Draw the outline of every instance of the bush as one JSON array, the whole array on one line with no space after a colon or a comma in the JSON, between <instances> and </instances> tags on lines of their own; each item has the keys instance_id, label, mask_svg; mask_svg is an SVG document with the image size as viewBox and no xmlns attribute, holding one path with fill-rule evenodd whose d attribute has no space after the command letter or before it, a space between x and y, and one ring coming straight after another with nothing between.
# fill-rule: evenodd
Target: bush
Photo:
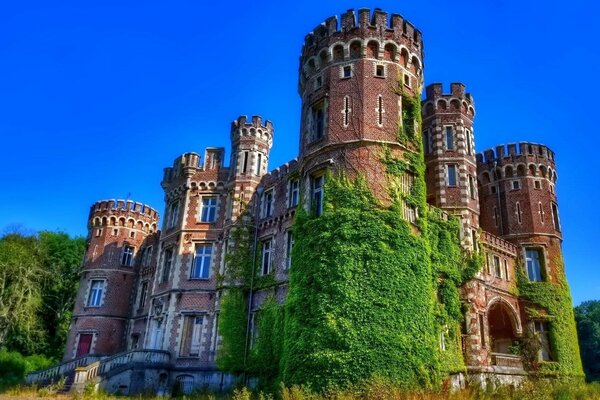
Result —
<instances>
[{"instance_id":1,"label":"bush","mask_svg":"<svg viewBox=\"0 0 600 400\"><path fill-rule=\"evenodd\" d=\"M22 384L27 374L34 371L47 368L53 364L53 361L41 355L24 356L17 352L10 352L3 349L0 352L0 393L12 387Z\"/></svg>"}]
</instances>

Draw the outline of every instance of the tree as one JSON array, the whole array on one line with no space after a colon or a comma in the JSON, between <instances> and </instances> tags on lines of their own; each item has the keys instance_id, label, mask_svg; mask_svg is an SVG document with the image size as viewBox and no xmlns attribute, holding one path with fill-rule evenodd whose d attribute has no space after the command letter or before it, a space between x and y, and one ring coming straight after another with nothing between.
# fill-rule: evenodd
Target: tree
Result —
<instances>
[{"instance_id":1,"label":"tree","mask_svg":"<svg viewBox=\"0 0 600 400\"><path fill-rule=\"evenodd\" d=\"M575 316L580 345L581 356L585 373L588 380L596 380L600 381L600 301L588 301L584 302L575 308Z\"/></svg>"},{"instance_id":2,"label":"tree","mask_svg":"<svg viewBox=\"0 0 600 400\"><path fill-rule=\"evenodd\" d=\"M10 233L0 239L0 347L6 344L7 339L12 346L33 351L37 350L36 345L44 334L37 314L41 305L41 288L40 284L45 274L39 260L39 246L37 240L34 236L23 236L17 233Z\"/></svg>"}]
</instances>

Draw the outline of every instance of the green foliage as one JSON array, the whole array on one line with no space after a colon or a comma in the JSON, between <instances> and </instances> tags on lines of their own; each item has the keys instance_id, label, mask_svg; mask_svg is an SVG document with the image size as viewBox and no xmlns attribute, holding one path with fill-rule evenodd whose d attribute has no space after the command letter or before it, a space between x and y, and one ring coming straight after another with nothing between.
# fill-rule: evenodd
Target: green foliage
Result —
<instances>
[{"instance_id":1,"label":"green foliage","mask_svg":"<svg viewBox=\"0 0 600 400\"><path fill-rule=\"evenodd\" d=\"M217 359L217 366L224 371L234 373L239 373L245 371L244 359L246 342L247 322L247 291L239 288L232 288L224 290L221 299L221 311L218 326L220 334L222 338L222 344Z\"/></svg>"},{"instance_id":2,"label":"green foliage","mask_svg":"<svg viewBox=\"0 0 600 400\"><path fill-rule=\"evenodd\" d=\"M545 318L549 321L549 337L555 362L542 362L538 364L533 360L532 364L540 373L562 377L582 377L583 373L570 291L564 275L562 258L554 261L554 267L557 271L556 276L561 277L558 282L532 282L525 276L523 267L517 269L517 286L521 296L546 310Z\"/></svg>"},{"instance_id":3,"label":"green foliage","mask_svg":"<svg viewBox=\"0 0 600 400\"><path fill-rule=\"evenodd\" d=\"M258 330L258 336L252 351L252 369L259 378L260 387L267 388L273 390L277 387L281 356L282 356L283 336L283 307L271 296L264 301L258 314L257 326Z\"/></svg>"},{"instance_id":4,"label":"green foliage","mask_svg":"<svg viewBox=\"0 0 600 400\"><path fill-rule=\"evenodd\" d=\"M326 178L324 210L320 217L314 217L298 209L294 226L295 242L293 250L288 298L286 302L284 347L282 364L283 380L288 384L304 384L318 390L330 387L343 387L379 376L386 378L404 387L424 387L437 385L439 379L436 347L437 342L433 326L433 307L434 291L426 242L423 237L413 234L412 229L393 208L388 209L380 206L362 178L352 182L342 176L334 177Z\"/></svg>"},{"instance_id":5,"label":"green foliage","mask_svg":"<svg viewBox=\"0 0 600 400\"><path fill-rule=\"evenodd\" d=\"M24 379L27 374L34 371L50 367L52 365L53 361L40 355L24 356L17 352L10 352L3 349L0 352L0 393L23 382Z\"/></svg>"},{"instance_id":6,"label":"green foliage","mask_svg":"<svg viewBox=\"0 0 600 400\"><path fill-rule=\"evenodd\" d=\"M600 301L588 301L584 302L575 308L575 320L576 320L583 366L587 379L591 381L595 380L600 381Z\"/></svg>"}]
</instances>

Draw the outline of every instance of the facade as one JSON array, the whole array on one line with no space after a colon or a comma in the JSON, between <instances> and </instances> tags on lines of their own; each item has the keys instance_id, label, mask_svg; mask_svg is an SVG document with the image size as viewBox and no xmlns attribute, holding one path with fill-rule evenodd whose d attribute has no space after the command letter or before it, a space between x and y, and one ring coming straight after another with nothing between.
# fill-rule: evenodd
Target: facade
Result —
<instances>
[{"instance_id":1,"label":"facade","mask_svg":"<svg viewBox=\"0 0 600 400\"><path fill-rule=\"evenodd\" d=\"M271 275L276 283L272 288L257 290L252 295L249 323L269 293L281 302L285 300L294 239L291 229L297 207L310 207L318 214L322 206L325 172L331 170L343 171L351 177L363 174L371 189L384 204L389 201L383 164L378 155L383 145L395 155L420 151L398 141L397 132L409 105L402 94L420 97L423 85L423 45L420 31L399 15L361 9L327 19L306 36L300 58L299 91L302 101L298 158L272 169L268 160L274 133L273 124L257 116L241 116L231 124L231 154L227 160L223 148L206 148L203 157L194 152L182 154L164 173L165 212L159 229L158 213L148 206L129 201L101 201L92 206L89 221L89 244L82 272L80 288L64 358L66 362L91 353L109 356L143 348L168 352L169 362L162 365L161 380L182 383L183 387L202 386L223 387L229 379L217 371L215 361L220 345L218 325L225 255L231 247L231 228L246 207L254 218L261 275ZM447 94L439 83L427 86L421 106L423 149L428 204L461 219L461 243L466 252L485 252L484 267L461 288L462 299L467 305L462 337L462 349L469 378L480 382L493 375L501 381L514 382L529 374L520 357L511 350L515 340L531 333L540 340L539 362L561 362L552 338L553 322L543 318L544 308L529 312L533 306L516 293L519 267L527 279L559 285L566 280L561 261L561 232L555 188L557 177L553 151L545 146L531 143L502 145L479 154L475 153L475 102L462 83L453 83ZM418 212L406 205L403 217L412 222Z\"/></svg>"}]
</instances>

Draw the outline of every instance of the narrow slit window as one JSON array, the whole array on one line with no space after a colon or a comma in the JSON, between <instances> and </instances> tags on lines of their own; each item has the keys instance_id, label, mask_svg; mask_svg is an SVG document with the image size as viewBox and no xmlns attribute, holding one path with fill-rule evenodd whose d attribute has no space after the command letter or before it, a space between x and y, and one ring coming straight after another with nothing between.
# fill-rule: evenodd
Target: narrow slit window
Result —
<instances>
[{"instance_id":1,"label":"narrow slit window","mask_svg":"<svg viewBox=\"0 0 600 400\"><path fill-rule=\"evenodd\" d=\"M521 224L522 222L522 213L521 209L520 204L519 202L516 202L516 214L518 223Z\"/></svg>"},{"instance_id":2,"label":"narrow slit window","mask_svg":"<svg viewBox=\"0 0 600 400\"><path fill-rule=\"evenodd\" d=\"M351 109L350 108L350 100L349 96L345 96L344 99L343 121L344 128L345 126L346 128L349 124L349 117Z\"/></svg>"},{"instance_id":3,"label":"narrow slit window","mask_svg":"<svg viewBox=\"0 0 600 400\"><path fill-rule=\"evenodd\" d=\"M244 175L247 171L248 163L248 151L244 152L243 164L243 168L242 172Z\"/></svg>"},{"instance_id":4,"label":"narrow slit window","mask_svg":"<svg viewBox=\"0 0 600 400\"><path fill-rule=\"evenodd\" d=\"M261 175L262 159L262 154L260 153L258 153L257 158L256 175L259 176Z\"/></svg>"},{"instance_id":5,"label":"narrow slit window","mask_svg":"<svg viewBox=\"0 0 600 400\"><path fill-rule=\"evenodd\" d=\"M540 217L541 222L544 223L545 221L543 207L541 202L538 202L538 205Z\"/></svg>"},{"instance_id":6,"label":"narrow slit window","mask_svg":"<svg viewBox=\"0 0 600 400\"><path fill-rule=\"evenodd\" d=\"M378 97L377 103L378 107L377 109L378 115L378 125L383 125L383 99L381 95L379 96Z\"/></svg>"},{"instance_id":7,"label":"narrow slit window","mask_svg":"<svg viewBox=\"0 0 600 400\"><path fill-rule=\"evenodd\" d=\"M551 203L552 213L553 221L555 230L559 231L561 230L560 225L558 210L556 203Z\"/></svg>"}]
</instances>

